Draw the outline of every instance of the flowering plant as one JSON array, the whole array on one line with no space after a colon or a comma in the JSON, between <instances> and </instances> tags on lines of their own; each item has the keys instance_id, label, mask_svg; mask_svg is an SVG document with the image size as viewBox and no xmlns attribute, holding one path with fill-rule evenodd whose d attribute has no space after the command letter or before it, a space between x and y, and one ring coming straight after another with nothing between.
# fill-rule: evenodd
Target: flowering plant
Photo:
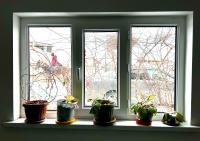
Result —
<instances>
[{"instance_id":1,"label":"flowering plant","mask_svg":"<svg viewBox=\"0 0 200 141\"><path fill-rule=\"evenodd\" d=\"M156 115L157 111L156 107L151 103L150 104L151 99L152 101L154 97L153 95L150 95L145 101L139 102L135 104L132 104L131 107L131 111L138 116L139 119L145 120L150 119L155 115Z\"/></svg>"},{"instance_id":2,"label":"flowering plant","mask_svg":"<svg viewBox=\"0 0 200 141\"><path fill-rule=\"evenodd\" d=\"M70 95L66 95L68 96L65 96L65 99L67 103L73 103L71 104L76 103L78 102L78 99Z\"/></svg>"},{"instance_id":3,"label":"flowering plant","mask_svg":"<svg viewBox=\"0 0 200 141\"><path fill-rule=\"evenodd\" d=\"M66 103L74 106L76 110L77 109L79 108L77 102L78 104L78 99L70 95L66 95L68 96L65 96L65 101Z\"/></svg>"}]
</instances>

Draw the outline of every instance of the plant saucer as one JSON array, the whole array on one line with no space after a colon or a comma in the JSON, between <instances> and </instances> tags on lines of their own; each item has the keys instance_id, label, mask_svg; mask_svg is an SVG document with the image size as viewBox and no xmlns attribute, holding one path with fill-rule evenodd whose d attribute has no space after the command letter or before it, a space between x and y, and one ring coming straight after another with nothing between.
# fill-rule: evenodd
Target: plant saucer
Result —
<instances>
[{"instance_id":1,"label":"plant saucer","mask_svg":"<svg viewBox=\"0 0 200 141\"><path fill-rule=\"evenodd\" d=\"M34 121L32 120L33 121L25 119L25 123L30 124L39 124L43 122L44 122L45 119L41 120Z\"/></svg>"},{"instance_id":2,"label":"plant saucer","mask_svg":"<svg viewBox=\"0 0 200 141\"><path fill-rule=\"evenodd\" d=\"M181 124L179 123L173 123L173 124L165 121L165 122L162 123L170 126L179 126Z\"/></svg>"},{"instance_id":3,"label":"plant saucer","mask_svg":"<svg viewBox=\"0 0 200 141\"><path fill-rule=\"evenodd\" d=\"M116 123L116 118L114 116L113 120L107 122L103 121L96 121L94 117L93 122L95 125L106 126L110 126L114 125L115 121Z\"/></svg>"},{"instance_id":4,"label":"plant saucer","mask_svg":"<svg viewBox=\"0 0 200 141\"><path fill-rule=\"evenodd\" d=\"M62 125L68 125L76 121L76 119L74 118L72 118L66 121L56 121L57 124Z\"/></svg>"}]
</instances>

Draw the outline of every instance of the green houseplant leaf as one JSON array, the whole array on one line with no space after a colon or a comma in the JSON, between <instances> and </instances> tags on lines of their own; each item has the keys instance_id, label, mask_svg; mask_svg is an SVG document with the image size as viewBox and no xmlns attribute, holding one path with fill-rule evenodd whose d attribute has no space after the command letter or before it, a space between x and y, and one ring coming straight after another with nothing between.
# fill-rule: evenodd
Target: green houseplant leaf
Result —
<instances>
[{"instance_id":1,"label":"green houseplant leaf","mask_svg":"<svg viewBox=\"0 0 200 141\"><path fill-rule=\"evenodd\" d=\"M141 102L135 103L137 104L132 104L130 108L131 112L132 112L137 115L137 117L141 120L147 121L151 121L152 118L155 114L156 116L157 111L156 107L151 103L149 102L151 101L155 98L153 97L155 96L152 95L148 96L146 100Z\"/></svg>"},{"instance_id":2,"label":"green houseplant leaf","mask_svg":"<svg viewBox=\"0 0 200 141\"><path fill-rule=\"evenodd\" d=\"M147 103L154 99L155 96L154 95L150 95L150 97L149 95L145 102L146 103Z\"/></svg>"},{"instance_id":3,"label":"green houseplant leaf","mask_svg":"<svg viewBox=\"0 0 200 141\"><path fill-rule=\"evenodd\" d=\"M173 112L175 113L164 113L162 120L163 123L171 126L176 126L180 125L180 123L184 121L184 119L183 115L178 112Z\"/></svg>"}]
</instances>

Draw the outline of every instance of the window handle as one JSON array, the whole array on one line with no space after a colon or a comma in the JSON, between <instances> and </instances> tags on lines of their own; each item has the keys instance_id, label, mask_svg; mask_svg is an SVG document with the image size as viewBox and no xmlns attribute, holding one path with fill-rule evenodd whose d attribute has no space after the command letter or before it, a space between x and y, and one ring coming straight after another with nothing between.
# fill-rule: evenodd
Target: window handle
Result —
<instances>
[{"instance_id":1,"label":"window handle","mask_svg":"<svg viewBox=\"0 0 200 141\"><path fill-rule=\"evenodd\" d=\"M77 69L77 79L80 80L81 80L81 71L80 73L81 70L79 66Z\"/></svg>"},{"instance_id":2,"label":"window handle","mask_svg":"<svg viewBox=\"0 0 200 141\"><path fill-rule=\"evenodd\" d=\"M128 73L132 72L131 71L131 65L130 64L126 65L128 66Z\"/></svg>"}]
</instances>

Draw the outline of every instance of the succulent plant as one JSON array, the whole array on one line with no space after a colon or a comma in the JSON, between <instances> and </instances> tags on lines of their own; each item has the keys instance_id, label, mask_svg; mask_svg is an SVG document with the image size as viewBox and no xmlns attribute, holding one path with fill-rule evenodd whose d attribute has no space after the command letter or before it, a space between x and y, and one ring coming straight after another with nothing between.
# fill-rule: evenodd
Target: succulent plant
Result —
<instances>
[{"instance_id":1,"label":"succulent plant","mask_svg":"<svg viewBox=\"0 0 200 141\"><path fill-rule=\"evenodd\" d=\"M179 123L181 123L185 120L184 119L183 115L178 112L173 112L175 113L164 113L164 115L162 119L162 122L165 124L173 126L177 126L181 124Z\"/></svg>"}]
</instances>

